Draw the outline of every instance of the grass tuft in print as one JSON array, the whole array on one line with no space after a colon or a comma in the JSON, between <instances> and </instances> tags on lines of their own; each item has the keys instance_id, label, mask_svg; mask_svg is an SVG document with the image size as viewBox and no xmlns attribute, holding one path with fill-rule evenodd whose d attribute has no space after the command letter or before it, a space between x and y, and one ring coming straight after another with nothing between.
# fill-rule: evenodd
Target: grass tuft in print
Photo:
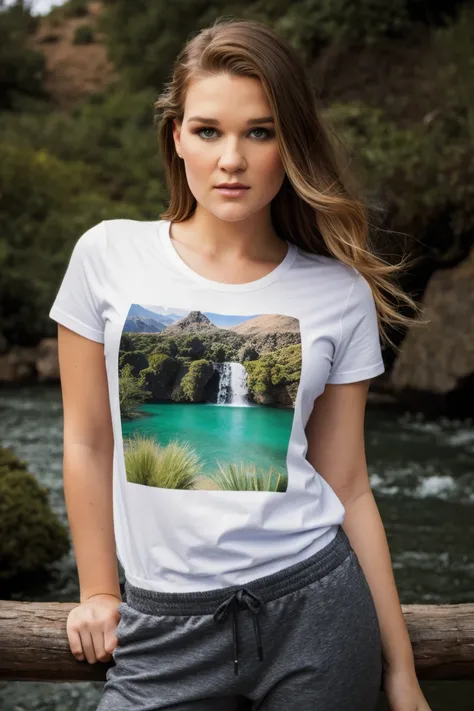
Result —
<instances>
[{"instance_id":1,"label":"grass tuft in print","mask_svg":"<svg viewBox=\"0 0 474 711\"><path fill-rule=\"evenodd\" d=\"M283 475L272 468L267 471L257 468L255 464L246 462L223 464L217 462L219 468L212 478L222 490L251 491L265 491L284 492L287 488L287 476Z\"/></svg>"},{"instance_id":2,"label":"grass tuft in print","mask_svg":"<svg viewBox=\"0 0 474 711\"><path fill-rule=\"evenodd\" d=\"M174 441L163 447L153 440L136 435L124 442L125 448L124 454L127 477L129 482L170 489L190 489L194 488L196 477L200 475L202 470L202 463L195 451L187 444L182 444Z\"/></svg>"},{"instance_id":3,"label":"grass tuft in print","mask_svg":"<svg viewBox=\"0 0 474 711\"><path fill-rule=\"evenodd\" d=\"M124 453L127 476L128 481L139 484L148 485L155 469L160 448L158 444L152 440L135 435L134 437L124 440Z\"/></svg>"}]
</instances>

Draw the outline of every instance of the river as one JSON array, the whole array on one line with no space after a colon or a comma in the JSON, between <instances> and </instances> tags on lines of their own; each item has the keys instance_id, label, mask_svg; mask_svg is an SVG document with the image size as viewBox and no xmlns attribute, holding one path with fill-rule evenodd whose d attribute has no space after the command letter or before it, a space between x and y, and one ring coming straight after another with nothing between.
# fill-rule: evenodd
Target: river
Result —
<instances>
[{"instance_id":1,"label":"river","mask_svg":"<svg viewBox=\"0 0 474 711\"><path fill-rule=\"evenodd\" d=\"M474 431L471 421L427 420L421 416L368 405L366 419L366 452L372 487L387 533L397 585L402 603L453 603L474 602ZM62 484L62 408L59 386L38 386L1 390L0 395L1 445L10 447L22 458L41 483L49 488L51 505L62 521L67 523ZM0 686L0 711L92 711L96 708L103 684L99 682L90 683L2 682ZM433 682L421 682L432 711L474 711L474 681ZM57 567L53 579L46 589L19 592L15 599L43 601L78 601L78 583L72 551ZM382 694L377 711L383 711L387 708Z\"/></svg>"}]
</instances>

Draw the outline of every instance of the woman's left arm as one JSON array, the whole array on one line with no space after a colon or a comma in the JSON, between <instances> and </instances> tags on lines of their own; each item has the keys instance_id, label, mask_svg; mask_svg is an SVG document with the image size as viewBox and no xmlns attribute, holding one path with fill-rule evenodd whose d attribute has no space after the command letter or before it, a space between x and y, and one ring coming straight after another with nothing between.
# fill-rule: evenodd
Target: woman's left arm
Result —
<instances>
[{"instance_id":1,"label":"woman's left arm","mask_svg":"<svg viewBox=\"0 0 474 711\"><path fill-rule=\"evenodd\" d=\"M412 648L397 590L385 530L371 489L366 460L364 433L365 408L370 379L357 382L344 384L327 384L325 390L316 400L306 428L308 443L307 459L328 483L344 505L346 512L342 526L358 558L370 588L378 617L383 652L384 688L391 711L430 711L417 679Z\"/></svg>"}]
</instances>

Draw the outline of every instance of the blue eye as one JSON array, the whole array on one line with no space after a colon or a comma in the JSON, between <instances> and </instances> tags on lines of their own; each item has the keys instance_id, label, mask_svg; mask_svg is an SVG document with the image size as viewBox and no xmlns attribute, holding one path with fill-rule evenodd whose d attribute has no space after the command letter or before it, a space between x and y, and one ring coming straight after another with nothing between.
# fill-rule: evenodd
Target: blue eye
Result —
<instances>
[{"instance_id":1,"label":"blue eye","mask_svg":"<svg viewBox=\"0 0 474 711\"><path fill-rule=\"evenodd\" d=\"M254 133L255 131L259 131L264 133L264 135L255 139L258 140L264 140L272 136L272 132L265 128L259 127L261 128L255 128L249 133ZM201 138L204 140L212 140L213 137L207 136L200 136L205 131L216 131L216 129L209 127L204 127L199 129L194 132Z\"/></svg>"},{"instance_id":2,"label":"blue eye","mask_svg":"<svg viewBox=\"0 0 474 711\"><path fill-rule=\"evenodd\" d=\"M256 131L263 131L265 135L262 138L270 137L271 133L268 129L262 128L256 128L251 131L251 132Z\"/></svg>"},{"instance_id":3,"label":"blue eye","mask_svg":"<svg viewBox=\"0 0 474 711\"><path fill-rule=\"evenodd\" d=\"M212 131L216 129L210 128L203 128L201 129L200 129L196 132L200 137L205 138L209 138L208 136L206 137L201 136L200 134L204 131Z\"/></svg>"}]
</instances>

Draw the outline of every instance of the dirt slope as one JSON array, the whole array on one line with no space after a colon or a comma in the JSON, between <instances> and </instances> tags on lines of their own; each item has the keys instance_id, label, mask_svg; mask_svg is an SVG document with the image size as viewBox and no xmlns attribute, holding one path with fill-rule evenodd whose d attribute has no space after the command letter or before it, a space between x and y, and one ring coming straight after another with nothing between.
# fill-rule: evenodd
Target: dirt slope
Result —
<instances>
[{"instance_id":1,"label":"dirt slope","mask_svg":"<svg viewBox=\"0 0 474 711\"><path fill-rule=\"evenodd\" d=\"M275 315L263 315L251 320L233 327L229 329L241 335L251 336L252 335L262 335L268 333L275 333L290 332L299 333L299 325L297 319L290 317Z\"/></svg>"},{"instance_id":2,"label":"dirt slope","mask_svg":"<svg viewBox=\"0 0 474 711\"><path fill-rule=\"evenodd\" d=\"M31 40L33 48L43 53L46 59L47 74L46 89L60 108L68 109L87 95L100 91L113 81L117 75L107 56L106 49L102 42L103 36L97 32L94 43L74 45L73 38L76 28L81 25L95 26L97 18L103 8L100 2L88 2L89 15L78 18L66 18L61 12L61 7L53 9L51 13L41 18L36 35ZM48 38L56 39L48 42Z\"/></svg>"}]
</instances>

